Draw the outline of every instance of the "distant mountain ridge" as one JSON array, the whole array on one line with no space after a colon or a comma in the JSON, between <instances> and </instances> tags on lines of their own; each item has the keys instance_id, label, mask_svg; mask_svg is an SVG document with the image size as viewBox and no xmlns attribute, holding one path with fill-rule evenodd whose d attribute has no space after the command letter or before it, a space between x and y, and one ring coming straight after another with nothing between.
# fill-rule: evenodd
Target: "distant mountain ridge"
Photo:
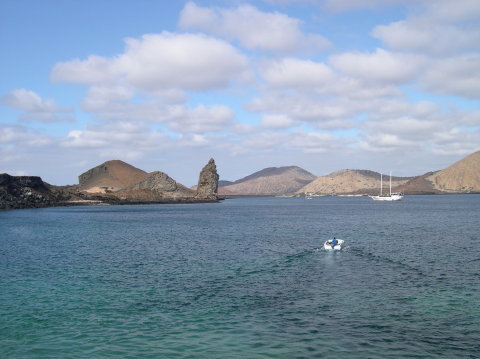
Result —
<instances>
[{"instance_id":1,"label":"distant mountain ridge","mask_svg":"<svg viewBox=\"0 0 480 359\"><path fill-rule=\"evenodd\" d=\"M11 176L5 173L0 174L0 209L7 209L94 204L171 203L189 203L218 201L218 194L231 195L276 195L302 193L308 192L320 195L363 195L378 194L380 190L380 173L368 170L339 170L324 176L318 177L297 166L269 167L236 181L220 181L213 158L201 171L196 190L188 189L164 173L159 171L149 173L119 160L107 161L79 175L79 185L69 186L52 186L35 176ZM441 170L412 177L392 177L392 191L413 194L480 193L480 150ZM389 175L384 175L384 194L388 189Z\"/></svg>"},{"instance_id":2,"label":"distant mountain ridge","mask_svg":"<svg viewBox=\"0 0 480 359\"><path fill-rule=\"evenodd\" d=\"M333 172L328 175L319 177L299 190L299 192L307 193L312 193L322 195L366 194L379 194L381 182L381 177L380 173L368 170L355 170L345 169ZM392 187L394 188L408 182L412 177L392 177ZM388 189L390 177L388 176L384 176L384 190Z\"/></svg>"},{"instance_id":3,"label":"distant mountain ridge","mask_svg":"<svg viewBox=\"0 0 480 359\"><path fill-rule=\"evenodd\" d=\"M219 194L258 195L272 195L292 193L297 191L302 187L316 178L313 174L297 166L286 166L282 167L271 167L263 169L229 184L219 187Z\"/></svg>"},{"instance_id":4,"label":"distant mountain ridge","mask_svg":"<svg viewBox=\"0 0 480 359\"><path fill-rule=\"evenodd\" d=\"M298 194L310 193L320 195L367 195L380 194L380 173L369 170L360 170L344 169L336 171L324 176L314 177L311 173L296 166L286 167L268 167L236 181L220 181L219 193L226 195L278 195L300 193ZM411 177L402 177L392 176L392 191L408 194L472 193L480 193L480 150L442 170ZM383 192L387 193L389 189L389 174L383 174ZM288 174L291 170L299 176L293 180Z\"/></svg>"}]
</instances>

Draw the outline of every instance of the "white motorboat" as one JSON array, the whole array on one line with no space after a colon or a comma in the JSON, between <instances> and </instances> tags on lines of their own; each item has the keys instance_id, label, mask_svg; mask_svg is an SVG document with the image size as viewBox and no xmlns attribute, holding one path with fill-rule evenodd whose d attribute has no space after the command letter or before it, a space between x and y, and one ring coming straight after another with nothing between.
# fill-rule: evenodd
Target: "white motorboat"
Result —
<instances>
[{"instance_id":1,"label":"white motorboat","mask_svg":"<svg viewBox=\"0 0 480 359\"><path fill-rule=\"evenodd\" d=\"M373 200L378 201L398 201L404 198L402 193L392 193L391 174L390 172L390 193L384 195L383 192L383 176L381 173L381 178L380 195L376 196L370 196Z\"/></svg>"},{"instance_id":2,"label":"white motorboat","mask_svg":"<svg viewBox=\"0 0 480 359\"><path fill-rule=\"evenodd\" d=\"M327 250L341 250L344 243L344 240L342 239L338 239L334 238L332 239L328 239L324 244L324 249ZM337 242L334 246L333 242L335 239Z\"/></svg>"}]
</instances>

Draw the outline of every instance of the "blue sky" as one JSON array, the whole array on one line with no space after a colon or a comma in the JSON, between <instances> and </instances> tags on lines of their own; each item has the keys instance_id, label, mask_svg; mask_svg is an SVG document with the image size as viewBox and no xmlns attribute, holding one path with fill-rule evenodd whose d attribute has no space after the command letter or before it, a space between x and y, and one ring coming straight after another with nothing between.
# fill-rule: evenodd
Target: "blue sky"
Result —
<instances>
[{"instance_id":1,"label":"blue sky","mask_svg":"<svg viewBox=\"0 0 480 359\"><path fill-rule=\"evenodd\" d=\"M416 175L443 168L480 148L480 8L477 0L349 0L179 1L2 0L0 6L0 170L15 175L38 175L52 184L74 184L80 173L109 159L120 159L147 171L161 170L188 186L195 184L200 170L210 157L215 158L221 179L235 180L266 167L298 165L317 175L324 175L341 168L367 169L400 175Z\"/></svg>"}]
</instances>

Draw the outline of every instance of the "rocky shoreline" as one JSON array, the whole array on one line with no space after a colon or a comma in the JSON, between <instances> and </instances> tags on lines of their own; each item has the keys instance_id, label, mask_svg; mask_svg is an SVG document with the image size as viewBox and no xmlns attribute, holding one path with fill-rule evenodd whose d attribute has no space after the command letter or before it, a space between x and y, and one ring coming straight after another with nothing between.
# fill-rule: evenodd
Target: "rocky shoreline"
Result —
<instances>
[{"instance_id":1,"label":"rocky shoreline","mask_svg":"<svg viewBox=\"0 0 480 359\"><path fill-rule=\"evenodd\" d=\"M0 174L0 210L39 208L55 207L78 206L126 205L168 204L214 203L221 201L223 198L219 197L211 198L171 198L148 200L124 199L113 196L97 195L90 195L76 190L63 188L50 185L42 181L40 177L32 176L11 176L7 174Z\"/></svg>"},{"instance_id":2,"label":"rocky shoreline","mask_svg":"<svg viewBox=\"0 0 480 359\"><path fill-rule=\"evenodd\" d=\"M215 203L223 199L217 195L218 185L218 177L214 160L212 158L200 173L198 186L196 192L179 185L165 174L158 172L151 173L148 178L137 184L115 192L109 191L102 193L90 193L82 189L81 185L67 186L54 186L47 183L37 176L12 176L6 173L0 174L0 210L70 206L116 205L172 204Z\"/></svg>"}]
</instances>

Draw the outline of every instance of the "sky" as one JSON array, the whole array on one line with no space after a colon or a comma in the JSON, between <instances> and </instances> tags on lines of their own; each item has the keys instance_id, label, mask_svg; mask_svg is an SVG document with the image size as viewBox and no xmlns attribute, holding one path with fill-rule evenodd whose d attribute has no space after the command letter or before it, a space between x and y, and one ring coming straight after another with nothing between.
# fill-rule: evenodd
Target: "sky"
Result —
<instances>
[{"instance_id":1,"label":"sky","mask_svg":"<svg viewBox=\"0 0 480 359\"><path fill-rule=\"evenodd\" d=\"M161 171L187 186L196 185L200 171L210 158L215 159L221 180L236 180L267 167L298 165L319 177L340 169L367 169L399 176L411 176L442 169L480 149L480 8L478 0L277 0L249 1L221 0L171 1L149 0L0 0L0 173L41 176L47 182L58 185L78 183L78 175L108 160L120 159L146 171Z\"/></svg>"}]
</instances>

